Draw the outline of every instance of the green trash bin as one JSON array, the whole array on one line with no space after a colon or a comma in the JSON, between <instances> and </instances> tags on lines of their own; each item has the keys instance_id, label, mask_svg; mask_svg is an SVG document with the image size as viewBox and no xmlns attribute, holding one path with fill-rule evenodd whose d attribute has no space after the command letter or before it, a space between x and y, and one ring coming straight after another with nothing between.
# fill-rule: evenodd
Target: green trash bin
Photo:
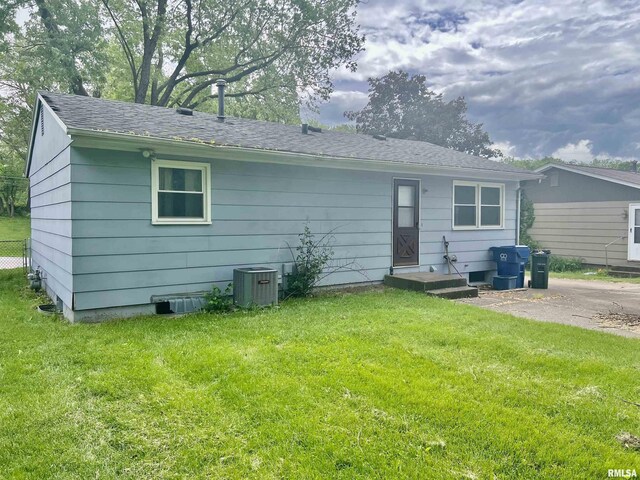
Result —
<instances>
[{"instance_id":1,"label":"green trash bin","mask_svg":"<svg viewBox=\"0 0 640 480\"><path fill-rule=\"evenodd\" d=\"M539 289L548 289L549 269L550 251L546 250L542 251L533 252L530 257L531 259L531 279L528 285L532 288Z\"/></svg>"}]
</instances>

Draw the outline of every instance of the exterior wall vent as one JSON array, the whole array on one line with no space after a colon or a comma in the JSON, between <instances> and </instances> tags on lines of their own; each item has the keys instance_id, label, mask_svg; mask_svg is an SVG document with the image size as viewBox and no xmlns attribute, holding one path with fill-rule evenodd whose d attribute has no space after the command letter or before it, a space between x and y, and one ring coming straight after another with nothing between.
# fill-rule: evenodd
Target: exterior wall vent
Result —
<instances>
[{"instance_id":1,"label":"exterior wall vent","mask_svg":"<svg viewBox=\"0 0 640 480\"><path fill-rule=\"evenodd\" d=\"M234 269L233 282L233 287L234 303L244 308L255 306L265 306L276 305L278 302L278 286L277 279L278 273L275 269L264 267L253 267L249 268L244 268Z\"/></svg>"}]
</instances>

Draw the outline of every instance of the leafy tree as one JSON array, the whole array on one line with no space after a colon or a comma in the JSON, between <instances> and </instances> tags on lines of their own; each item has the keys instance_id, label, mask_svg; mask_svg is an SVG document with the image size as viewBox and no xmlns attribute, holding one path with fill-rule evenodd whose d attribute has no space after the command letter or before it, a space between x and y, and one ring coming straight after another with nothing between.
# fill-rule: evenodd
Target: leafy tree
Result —
<instances>
[{"instance_id":1,"label":"leafy tree","mask_svg":"<svg viewBox=\"0 0 640 480\"><path fill-rule=\"evenodd\" d=\"M524 245L528 245L531 249L536 249L541 246L530 236L528 232L532 228L535 221L535 215L534 204L527 196L524 190L521 190L520 195L520 208L519 221L520 235L519 242Z\"/></svg>"},{"instance_id":2,"label":"leafy tree","mask_svg":"<svg viewBox=\"0 0 640 480\"><path fill-rule=\"evenodd\" d=\"M427 88L425 75L410 76L405 71L392 71L380 78L369 78L369 101L362 111L347 111L344 116L356 122L357 131L365 133L386 135L395 138L420 140L476 155L487 157L503 156L499 150L490 148L492 142L481 124L473 124L466 119L467 106L463 97L459 97L449 102L445 101L442 94L437 94Z\"/></svg>"},{"instance_id":3,"label":"leafy tree","mask_svg":"<svg viewBox=\"0 0 640 480\"><path fill-rule=\"evenodd\" d=\"M632 162L626 160L608 159L594 158L591 163L582 164L575 161L568 162L554 157L546 157L539 159L535 159L529 158L525 159L508 157L503 159L502 161L518 167L530 170L534 170L549 164L570 165L579 165L613 169L625 171L630 171L632 168Z\"/></svg>"},{"instance_id":4,"label":"leafy tree","mask_svg":"<svg viewBox=\"0 0 640 480\"><path fill-rule=\"evenodd\" d=\"M613 159L604 159L594 158L590 165L596 167L613 169L617 170L628 171L632 170L632 161L619 160Z\"/></svg>"},{"instance_id":5,"label":"leafy tree","mask_svg":"<svg viewBox=\"0 0 640 480\"><path fill-rule=\"evenodd\" d=\"M23 0L16 0L0 8L0 17L4 16L6 21L0 29L0 163L4 177L0 186L2 207L10 213L15 200L20 203L25 183L12 178L9 182L6 177L22 176L29 138L32 109L36 89L53 89L85 95L91 93L99 95L100 88L104 81L103 68L106 57L102 53L105 43L98 10L89 2L67 2L63 0L35 0L31 2ZM19 8L32 6L31 16L24 25L19 26L15 21L15 16Z\"/></svg>"},{"instance_id":6,"label":"leafy tree","mask_svg":"<svg viewBox=\"0 0 640 480\"><path fill-rule=\"evenodd\" d=\"M16 208L26 206L28 192L26 179L22 177L22 170L21 165L14 163L0 164L0 213L12 217L16 214ZM2 154L0 149L0 160L2 160ZM7 158L11 162L11 156Z\"/></svg>"},{"instance_id":7,"label":"leafy tree","mask_svg":"<svg viewBox=\"0 0 640 480\"><path fill-rule=\"evenodd\" d=\"M567 163L560 159L552 157L546 157L539 159L531 159L529 158L525 159L519 158L507 157L502 159L503 162L521 168L529 170L535 170L543 166L547 165L551 163L556 164L563 164Z\"/></svg>"},{"instance_id":8,"label":"leafy tree","mask_svg":"<svg viewBox=\"0 0 640 480\"><path fill-rule=\"evenodd\" d=\"M321 98L327 98L331 90L329 71L344 64L353 70L355 66L351 59L362 47L363 40L355 23L356 0L326 0L318 3L305 0L182 0L175 2L164 0L101 0L108 30L118 42L126 64L135 102L165 106L180 105L194 108L216 96L209 91L219 77L225 78L230 85L229 96L249 96L283 88L293 91L304 89Z\"/></svg>"}]
</instances>

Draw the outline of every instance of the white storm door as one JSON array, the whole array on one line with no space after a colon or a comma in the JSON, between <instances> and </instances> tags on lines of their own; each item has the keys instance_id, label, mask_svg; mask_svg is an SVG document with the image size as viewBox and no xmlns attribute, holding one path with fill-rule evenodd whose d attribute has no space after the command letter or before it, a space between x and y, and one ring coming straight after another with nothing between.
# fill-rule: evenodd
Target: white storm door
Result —
<instances>
[{"instance_id":1,"label":"white storm door","mask_svg":"<svg viewBox=\"0 0 640 480\"><path fill-rule=\"evenodd\" d=\"M629 204L629 221L628 244L628 260L635 261L640 261L640 204Z\"/></svg>"}]
</instances>

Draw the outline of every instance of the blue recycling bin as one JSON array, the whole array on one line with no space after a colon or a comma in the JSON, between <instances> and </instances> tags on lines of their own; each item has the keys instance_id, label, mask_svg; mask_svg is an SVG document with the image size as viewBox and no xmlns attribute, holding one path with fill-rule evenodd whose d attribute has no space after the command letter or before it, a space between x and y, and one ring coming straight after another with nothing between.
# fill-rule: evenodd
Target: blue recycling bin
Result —
<instances>
[{"instance_id":1,"label":"blue recycling bin","mask_svg":"<svg viewBox=\"0 0 640 480\"><path fill-rule=\"evenodd\" d=\"M524 288L524 280L525 268L529 258L530 251L528 246L520 245L512 245L510 246L491 247L490 250L493 255L493 260L497 263L498 276L517 276L516 283L516 288Z\"/></svg>"}]
</instances>

